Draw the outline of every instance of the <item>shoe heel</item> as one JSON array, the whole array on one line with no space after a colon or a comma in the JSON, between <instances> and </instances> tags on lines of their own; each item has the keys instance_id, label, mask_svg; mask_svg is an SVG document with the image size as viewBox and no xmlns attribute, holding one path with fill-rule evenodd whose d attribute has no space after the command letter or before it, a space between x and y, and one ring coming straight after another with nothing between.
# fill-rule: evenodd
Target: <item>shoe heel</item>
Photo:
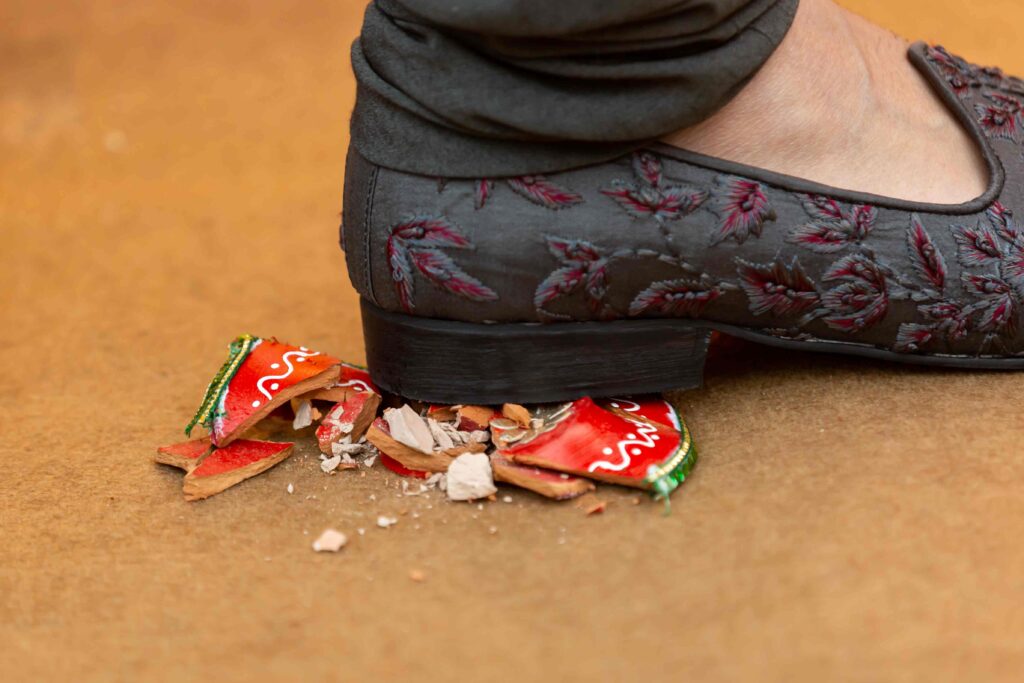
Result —
<instances>
[{"instance_id":1,"label":"shoe heel","mask_svg":"<svg viewBox=\"0 0 1024 683\"><path fill-rule=\"evenodd\" d=\"M699 388L702 384L704 363L712 331L686 320L621 320L605 322L515 323L484 324L424 318L385 311L362 298L361 305L367 361L372 378L380 387L403 397L441 404L473 403L494 404L506 402L535 403L572 400L584 396L630 395Z\"/></svg>"}]
</instances>

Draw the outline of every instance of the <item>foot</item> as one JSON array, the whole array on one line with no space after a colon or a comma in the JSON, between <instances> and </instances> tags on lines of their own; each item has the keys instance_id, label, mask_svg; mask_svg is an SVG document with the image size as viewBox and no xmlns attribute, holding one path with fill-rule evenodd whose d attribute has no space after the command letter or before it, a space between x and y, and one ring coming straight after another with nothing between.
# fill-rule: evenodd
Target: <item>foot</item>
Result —
<instances>
[{"instance_id":1,"label":"foot","mask_svg":"<svg viewBox=\"0 0 1024 683\"><path fill-rule=\"evenodd\" d=\"M976 144L907 59L907 42L834 4L831 0L803 0L791 30L772 58L731 102L708 120L668 136L665 141L676 147L846 189L902 199L954 205L982 195L988 183L987 170Z\"/></svg>"}]
</instances>

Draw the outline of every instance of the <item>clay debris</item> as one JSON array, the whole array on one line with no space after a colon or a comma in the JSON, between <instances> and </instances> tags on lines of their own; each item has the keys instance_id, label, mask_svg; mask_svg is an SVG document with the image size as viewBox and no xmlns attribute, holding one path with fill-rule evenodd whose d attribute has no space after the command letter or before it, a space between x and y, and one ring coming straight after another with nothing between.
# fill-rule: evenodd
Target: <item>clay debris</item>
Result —
<instances>
[{"instance_id":1,"label":"clay debris","mask_svg":"<svg viewBox=\"0 0 1024 683\"><path fill-rule=\"evenodd\" d=\"M320 452L319 468L324 474L345 476L344 471L374 467L377 461L399 476L422 479L422 484L403 481L399 497L420 496L439 488L452 501L496 500L497 482L525 489L553 500L578 499L578 507L590 516L604 511L607 503L594 495L595 480L647 489L665 498L685 477L694 461L689 435L676 408L659 396L595 400L585 398L566 403L530 406L508 403L498 406L416 404L381 392L364 369L299 347L243 335L232 346L232 355L207 392L199 416L213 415L214 435L158 448L154 461L185 470L184 493L187 500L206 498L273 467L291 454L294 443L251 439L290 427L289 439L306 438L313 426ZM267 381L280 375L283 357L315 360L319 364L291 383L268 385L279 392L265 403L259 394ZM341 532L328 528L312 545L317 552L341 549L347 540ZM229 382L235 398L212 413L217 388ZM398 521L382 515L377 524L385 529ZM229 381L225 368L238 370Z\"/></svg>"}]
</instances>

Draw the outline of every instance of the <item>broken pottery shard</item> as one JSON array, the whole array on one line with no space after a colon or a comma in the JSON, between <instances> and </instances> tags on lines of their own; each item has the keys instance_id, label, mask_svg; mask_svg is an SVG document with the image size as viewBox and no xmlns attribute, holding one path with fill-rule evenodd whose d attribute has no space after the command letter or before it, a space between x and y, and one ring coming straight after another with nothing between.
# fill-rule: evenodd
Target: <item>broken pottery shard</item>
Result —
<instances>
[{"instance_id":1,"label":"broken pottery shard","mask_svg":"<svg viewBox=\"0 0 1024 683\"><path fill-rule=\"evenodd\" d=\"M657 395L621 398L611 398L598 400L597 404L601 407L629 418L638 419L666 426L678 431L682 431L682 419L678 411L672 403Z\"/></svg>"},{"instance_id":2,"label":"broken pottery shard","mask_svg":"<svg viewBox=\"0 0 1024 683\"><path fill-rule=\"evenodd\" d=\"M345 362L341 362L339 368L339 376L336 382L330 386L313 391L308 397L313 400L320 400L340 403L349 399L354 393L365 392L381 395L381 390L373 383L367 370L360 366Z\"/></svg>"},{"instance_id":3,"label":"broken pottery shard","mask_svg":"<svg viewBox=\"0 0 1024 683\"><path fill-rule=\"evenodd\" d=\"M426 421L415 412L412 407L406 404L399 408L389 408L385 410L383 415L389 427L391 437L397 441L409 447L428 454L435 449L435 441Z\"/></svg>"},{"instance_id":4,"label":"broken pottery shard","mask_svg":"<svg viewBox=\"0 0 1024 683\"><path fill-rule=\"evenodd\" d=\"M338 403L329 410L316 431L317 440L321 451L329 455L333 454L332 446L347 437L353 443L361 439L375 418L381 399L379 394L368 392L353 392L347 399Z\"/></svg>"},{"instance_id":5,"label":"broken pottery shard","mask_svg":"<svg viewBox=\"0 0 1024 683\"><path fill-rule=\"evenodd\" d=\"M183 489L186 500L192 501L201 499L217 494L238 483L269 469L289 456L294 444L246 440L236 440L228 446L214 450L196 467L185 475Z\"/></svg>"},{"instance_id":6,"label":"broken pottery shard","mask_svg":"<svg viewBox=\"0 0 1024 683\"><path fill-rule=\"evenodd\" d=\"M232 342L230 356L208 387L202 406L187 428L187 432L198 423L210 428L213 444L219 447L227 446L254 425L290 399L333 384L339 377L339 360L318 352L281 343L275 340L244 335Z\"/></svg>"},{"instance_id":7,"label":"broken pottery shard","mask_svg":"<svg viewBox=\"0 0 1024 683\"><path fill-rule=\"evenodd\" d=\"M451 422L457 420L457 407L434 405L429 405L427 411L427 416L441 422Z\"/></svg>"},{"instance_id":8,"label":"broken pottery shard","mask_svg":"<svg viewBox=\"0 0 1024 683\"><path fill-rule=\"evenodd\" d=\"M293 430L299 430L311 425L315 419L314 414L314 409L312 405L312 401L307 399L292 399L291 403L294 413L292 425Z\"/></svg>"},{"instance_id":9,"label":"broken pottery shard","mask_svg":"<svg viewBox=\"0 0 1024 683\"><path fill-rule=\"evenodd\" d=\"M590 516L595 514L599 514L604 512L607 506L607 502L593 493L589 493L577 499L575 506L579 509L583 511L585 515Z\"/></svg>"},{"instance_id":10,"label":"broken pottery shard","mask_svg":"<svg viewBox=\"0 0 1024 683\"><path fill-rule=\"evenodd\" d=\"M432 436L437 447L443 449L452 448L456 446L455 438L459 438L459 432L456 430L454 434L450 434L449 432L442 428L440 423L435 419L428 417L426 421L430 430ZM462 443L461 438L458 443Z\"/></svg>"},{"instance_id":11,"label":"broken pottery shard","mask_svg":"<svg viewBox=\"0 0 1024 683\"><path fill-rule=\"evenodd\" d=\"M458 418L457 425L458 429L464 431L473 431L487 429L488 425L492 419L501 417L500 413L489 407L470 405L458 407L457 414Z\"/></svg>"},{"instance_id":12,"label":"broken pottery shard","mask_svg":"<svg viewBox=\"0 0 1024 683\"><path fill-rule=\"evenodd\" d=\"M502 412L503 417L512 421L525 428L531 427L531 416L530 411L522 405L507 403L503 405Z\"/></svg>"},{"instance_id":13,"label":"broken pottery shard","mask_svg":"<svg viewBox=\"0 0 1024 683\"><path fill-rule=\"evenodd\" d=\"M488 497L497 492L494 483L490 460L485 453L468 453L458 456L450 465L447 472L447 494L449 499L457 501L470 501Z\"/></svg>"},{"instance_id":14,"label":"broken pottery shard","mask_svg":"<svg viewBox=\"0 0 1024 683\"><path fill-rule=\"evenodd\" d=\"M689 432L681 421L682 431L651 421L601 408L588 397L572 403L546 409L544 426L510 443L497 434L495 440L503 455L516 462L623 485L655 491L661 496L666 496L680 484L690 472L696 458Z\"/></svg>"},{"instance_id":15,"label":"broken pottery shard","mask_svg":"<svg viewBox=\"0 0 1024 683\"><path fill-rule=\"evenodd\" d=\"M187 471L191 470L211 448L211 438L192 440L165 446L158 447L154 460L155 462L172 466Z\"/></svg>"},{"instance_id":16,"label":"broken pottery shard","mask_svg":"<svg viewBox=\"0 0 1024 683\"><path fill-rule=\"evenodd\" d=\"M398 441L392 437L389 424L382 418L376 418L367 433L367 439L380 450L381 454L398 461L402 465L411 470L434 472L445 472L452 458L440 451L436 452L423 452Z\"/></svg>"},{"instance_id":17,"label":"broken pottery shard","mask_svg":"<svg viewBox=\"0 0 1024 683\"><path fill-rule=\"evenodd\" d=\"M570 476L564 479L562 474L533 466L514 463L498 451L490 456L495 481L511 484L526 489L555 500L565 500L572 499L594 490L595 486L590 480L580 477Z\"/></svg>"},{"instance_id":18,"label":"broken pottery shard","mask_svg":"<svg viewBox=\"0 0 1024 683\"><path fill-rule=\"evenodd\" d=\"M382 464L391 471L401 476L425 479L429 476L429 472L411 469L406 467L393 458L381 452L379 457Z\"/></svg>"},{"instance_id":19,"label":"broken pottery shard","mask_svg":"<svg viewBox=\"0 0 1024 683\"><path fill-rule=\"evenodd\" d=\"M313 542L312 547L315 552L337 552L347 544L347 535L334 529L329 528L323 531L319 537Z\"/></svg>"}]
</instances>

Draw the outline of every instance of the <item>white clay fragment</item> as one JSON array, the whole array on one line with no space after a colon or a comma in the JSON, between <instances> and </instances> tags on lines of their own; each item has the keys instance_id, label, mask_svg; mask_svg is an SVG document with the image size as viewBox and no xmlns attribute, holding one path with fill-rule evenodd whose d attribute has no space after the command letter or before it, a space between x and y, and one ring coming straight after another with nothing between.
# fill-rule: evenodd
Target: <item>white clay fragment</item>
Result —
<instances>
[{"instance_id":1,"label":"white clay fragment","mask_svg":"<svg viewBox=\"0 0 1024 683\"><path fill-rule=\"evenodd\" d=\"M393 517L389 517L382 515L377 517L377 526L381 528L387 528L394 525L398 522L397 518Z\"/></svg>"},{"instance_id":2,"label":"white clay fragment","mask_svg":"<svg viewBox=\"0 0 1024 683\"><path fill-rule=\"evenodd\" d=\"M388 425L392 438L405 445L425 453L431 453L435 446L435 441L427 422L414 411L407 403L398 409L391 408L384 410L384 418Z\"/></svg>"},{"instance_id":3,"label":"white clay fragment","mask_svg":"<svg viewBox=\"0 0 1024 683\"><path fill-rule=\"evenodd\" d=\"M295 416L293 422L293 429L298 430L309 426L313 423L312 402L309 400L302 400L298 402L298 407L295 412Z\"/></svg>"},{"instance_id":4,"label":"white clay fragment","mask_svg":"<svg viewBox=\"0 0 1024 683\"><path fill-rule=\"evenodd\" d=\"M337 552L346 545L347 541L346 535L332 528L328 528L313 542L312 547L315 552Z\"/></svg>"},{"instance_id":5,"label":"white clay fragment","mask_svg":"<svg viewBox=\"0 0 1024 683\"><path fill-rule=\"evenodd\" d=\"M449 466L446 479L448 499L458 501L470 501L485 498L496 493L489 457L484 453L467 453L457 457Z\"/></svg>"},{"instance_id":6,"label":"white clay fragment","mask_svg":"<svg viewBox=\"0 0 1024 683\"><path fill-rule=\"evenodd\" d=\"M432 436L438 448L442 449L447 449L455 447L455 442L446 430L441 427L437 420L428 417L426 421Z\"/></svg>"},{"instance_id":7,"label":"white clay fragment","mask_svg":"<svg viewBox=\"0 0 1024 683\"><path fill-rule=\"evenodd\" d=\"M341 455L336 455L334 456L323 460L320 464L321 470L325 473L334 472L341 463L342 459Z\"/></svg>"}]
</instances>

